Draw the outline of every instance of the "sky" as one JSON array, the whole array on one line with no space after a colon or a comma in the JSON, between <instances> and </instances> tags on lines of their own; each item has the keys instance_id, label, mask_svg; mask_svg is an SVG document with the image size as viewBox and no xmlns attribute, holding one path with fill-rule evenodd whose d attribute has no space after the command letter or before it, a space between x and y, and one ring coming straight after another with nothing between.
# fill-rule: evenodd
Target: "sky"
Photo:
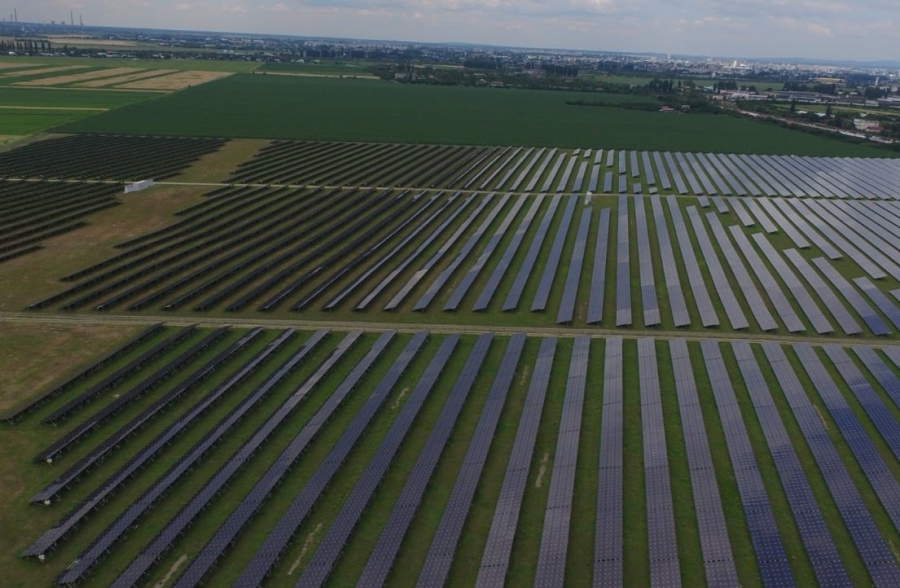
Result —
<instances>
[{"instance_id":1,"label":"sky","mask_svg":"<svg viewBox=\"0 0 900 588\"><path fill-rule=\"evenodd\" d=\"M900 61L900 0L669 0L167 0L22 0L0 3L10 15L15 7L20 21L41 22L68 20L71 11L92 25L201 30L445 43L456 42L510 46L633 52L650 52L747 58L790 57L830 60L873 61Z\"/></svg>"}]
</instances>

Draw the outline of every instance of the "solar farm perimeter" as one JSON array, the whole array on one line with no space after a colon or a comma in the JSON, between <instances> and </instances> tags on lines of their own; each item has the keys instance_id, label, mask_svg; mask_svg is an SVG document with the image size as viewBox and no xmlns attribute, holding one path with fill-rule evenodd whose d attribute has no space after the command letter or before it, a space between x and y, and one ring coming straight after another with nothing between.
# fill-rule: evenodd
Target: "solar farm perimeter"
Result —
<instances>
[{"instance_id":1,"label":"solar farm perimeter","mask_svg":"<svg viewBox=\"0 0 900 588\"><path fill-rule=\"evenodd\" d=\"M895 345L900 324L900 164L890 159L608 149L289 141L246 143L216 139L77 135L43 140L0 154L0 279L5 286L0 317L14 334L27 324L79 347L60 375L38 369L60 351L9 334L8 347L25 365L4 396L2 479L14 490L2 507L4 568L11 585L456 586L807 586L896 586L900 581L900 348ZM154 189L123 195L124 182L157 179Z\"/></svg>"}]
</instances>

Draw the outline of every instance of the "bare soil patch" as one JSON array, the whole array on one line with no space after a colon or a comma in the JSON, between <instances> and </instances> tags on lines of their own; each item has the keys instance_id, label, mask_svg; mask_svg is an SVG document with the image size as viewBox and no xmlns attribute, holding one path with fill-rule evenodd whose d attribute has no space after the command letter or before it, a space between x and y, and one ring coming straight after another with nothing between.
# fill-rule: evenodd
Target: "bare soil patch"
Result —
<instances>
[{"instance_id":1,"label":"bare soil patch","mask_svg":"<svg viewBox=\"0 0 900 588\"><path fill-rule=\"evenodd\" d=\"M205 83L232 75L232 72L192 71L185 71L177 73L145 80L138 81L118 86L121 88L135 90L169 90L174 91Z\"/></svg>"},{"instance_id":2,"label":"bare soil patch","mask_svg":"<svg viewBox=\"0 0 900 588\"><path fill-rule=\"evenodd\" d=\"M21 82L17 82L13 85L34 87L47 86L56 86L100 78L108 78L141 71L140 68L122 67L124 68L114 68L62 76L56 76Z\"/></svg>"},{"instance_id":3,"label":"bare soil patch","mask_svg":"<svg viewBox=\"0 0 900 588\"><path fill-rule=\"evenodd\" d=\"M176 72L178 70L166 69L157 69L155 70L146 70L131 74L96 80L92 80L77 84L78 87L97 88L108 86L117 85L148 78L160 76Z\"/></svg>"}]
</instances>

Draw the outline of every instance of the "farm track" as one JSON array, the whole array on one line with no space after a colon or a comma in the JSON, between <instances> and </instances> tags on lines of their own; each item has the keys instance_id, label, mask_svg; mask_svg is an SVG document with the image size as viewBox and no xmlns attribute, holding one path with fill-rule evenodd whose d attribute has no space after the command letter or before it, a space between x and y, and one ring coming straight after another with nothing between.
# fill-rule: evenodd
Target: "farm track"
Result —
<instances>
[{"instance_id":1,"label":"farm track","mask_svg":"<svg viewBox=\"0 0 900 588\"><path fill-rule=\"evenodd\" d=\"M842 338L815 336L774 336L770 334L701 332L693 331L683 332L653 329L613 329L591 328L541 327L480 326L433 323L403 323L381 322L270 319L227 317L152 315L148 314L130 315L100 314L53 314L38 312L0 312L0 323L76 325L151 325L161 323L174 327L197 325L202 328L212 328L226 325L249 329L259 327L274 329L296 328L302 330L331 329L340 331L363 330L371 332L381 332L393 330L405 333L413 333L426 330L436 334L452 334L475 335L491 332L501 336L524 332L527 336L570 338L589 336L596 338L623 337L630 339L650 337L661 340L680 339L690 341L716 340L722 342L740 341L753 343L774 342L789 344L802 342L810 344L852 346L863 344L877 348L894 346L893 342L848 337Z\"/></svg>"}]
</instances>

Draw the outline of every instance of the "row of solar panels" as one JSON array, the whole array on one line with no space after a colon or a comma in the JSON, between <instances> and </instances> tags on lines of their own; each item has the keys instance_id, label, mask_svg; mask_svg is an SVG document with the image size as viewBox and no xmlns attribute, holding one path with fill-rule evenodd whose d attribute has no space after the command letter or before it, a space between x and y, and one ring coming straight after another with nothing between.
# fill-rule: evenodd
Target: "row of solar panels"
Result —
<instances>
[{"instance_id":1,"label":"row of solar panels","mask_svg":"<svg viewBox=\"0 0 900 588\"><path fill-rule=\"evenodd\" d=\"M678 417L683 435L706 578L716 585L738 585L729 536L713 464L695 378L709 379L764 586L793 586L795 582L722 352L724 347L712 340L701 344L704 365L692 360L685 340L668 341L673 378L663 382L655 339L640 339L637 350L650 573L655 585L680 585L679 539L675 525L666 426ZM762 343L766 361L761 363L751 344L739 342L730 345L818 582L827 586L847 585L847 574L772 394L776 381L875 586L894 586L900 579L900 569L882 533L808 394L814 388L892 525L900 531L900 485L820 354L807 343L791 347L811 384L805 386L781 345ZM622 585L624 496L622 490L624 359L622 339L608 339L604 363L590 361L592 339L583 336L574 340L558 429L535 583L554 587L564 580L587 378L593 370L602 370L604 381L597 506L595 574L598 585ZM521 363L526 336L511 336L492 385L418 581L421 586L442 586L447 580L500 418ZM298 587L324 584L438 379L445 377L460 336L445 337L303 572ZM294 464L391 343L395 332L381 335L282 452L179 577L175 586L195 586L207 576ZM324 341L327 330L313 334L106 528L57 580L62 584L78 583L169 490ZM310 394L314 394L363 334L351 331L311 373L232 455L115 581L114 586L134 586L172 546L195 519ZM479 585L493 585L506 575L557 345L555 338L542 340L479 571ZM435 468L494 339L487 333L477 339L368 562L361 585L381 585L388 577ZM256 586L264 580L425 342L427 332L413 337L278 523L235 585ZM900 407L900 377L873 348L855 347L853 352L877 384L877 389L843 348L828 344L822 351L895 459L900 458L900 424L892 413ZM24 553L42 558L139 468L191 425L197 416L293 337L287 330L189 409ZM678 415L663 412L663 394L673 387L678 399ZM900 350L885 347L883 355L900 369ZM879 389L896 405L889 408Z\"/></svg>"},{"instance_id":2,"label":"row of solar panels","mask_svg":"<svg viewBox=\"0 0 900 588\"><path fill-rule=\"evenodd\" d=\"M602 177L602 193L614 192L614 179L618 176L618 193L669 193L701 195L866 198L895 199L900 193L896 187L900 176L900 168L892 159L865 159L669 152L605 151L601 149L569 152L545 148L485 148L402 145L283 143L265 151L243 167L231 180L236 183L264 183L286 185L324 185L405 186L476 190L572 193L597 192Z\"/></svg>"}]
</instances>

